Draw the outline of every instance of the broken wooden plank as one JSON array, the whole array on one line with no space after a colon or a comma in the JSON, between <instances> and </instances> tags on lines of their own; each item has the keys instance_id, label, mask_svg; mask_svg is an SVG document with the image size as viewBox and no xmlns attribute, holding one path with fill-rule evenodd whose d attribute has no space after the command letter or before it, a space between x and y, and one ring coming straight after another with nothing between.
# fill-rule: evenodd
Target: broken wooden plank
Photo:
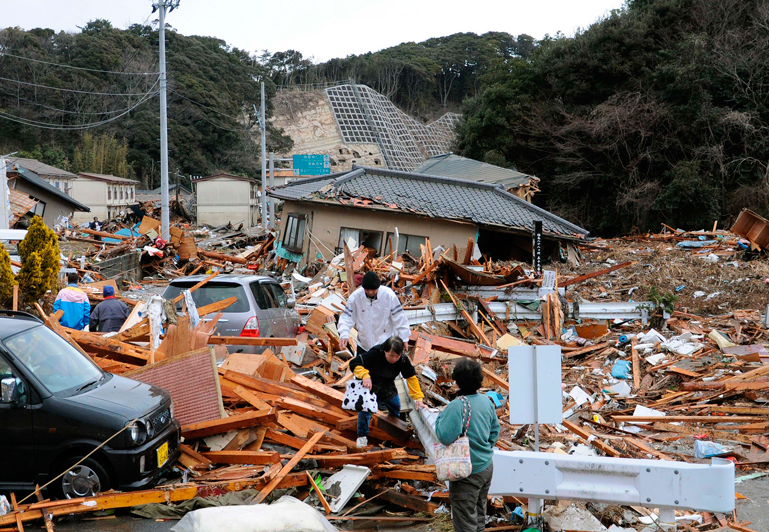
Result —
<instances>
[{"instance_id":1,"label":"broken wooden plank","mask_svg":"<svg viewBox=\"0 0 769 532\"><path fill-rule=\"evenodd\" d=\"M312 477L312 475L309 471L305 471L306 474L311 485L312 489L314 489L319 500L324 508L327 515L330 515L332 512L329 504L322 493L315 481Z\"/></svg>"},{"instance_id":2,"label":"broken wooden plank","mask_svg":"<svg viewBox=\"0 0 769 532\"><path fill-rule=\"evenodd\" d=\"M564 419L561 424L570 431L579 436L589 445L593 445L606 454L613 457L618 457L622 456L622 453L604 442L590 430L584 427L581 427L574 423Z\"/></svg>"},{"instance_id":3,"label":"broken wooden plank","mask_svg":"<svg viewBox=\"0 0 769 532\"><path fill-rule=\"evenodd\" d=\"M243 413L217 420L208 421L189 425L182 427L182 436L186 439L190 439L213 435L222 433L237 429L250 427L267 422L276 422L277 416L273 409Z\"/></svg>"},{"instance_id":4,"label":"broken wooden plank","mask_svg":"<svg viewBox=\"0 0 769 532\"><path fill-rule=\"evenodd\" d=\"M738 423L759 421L760 418L752 416L722 416L692 415L688 416L684 415L654 416L613 415L612 418L615 422L636 422L645 423L662 422L673 423L677 422L702 423Z\"/></svg>"},{"instance_id":5,"label":"broken wooden plank","mask_svg":"<svg viewBox=\"0 0 769 532\"><path fill-rule=\"evenodd\" d=\"M399 506L419 512L425 513L429 515L433 515L440 505L433 502L424 500L420 497L394 491L395 490L386 490L380 495L380 499L390 502Z\"/></svg>"},{"instance_id":6,"label":"broken wooden plank","mask_svg":"<svg viewBox=\"0 0 769 532\"><path fill-rule=\"evenodd\" d=\"M220 464L251 464L256 465L280 463L280 454L275 451L212 451L201 453L202 455L213 463Z\"/></svg>"},{"instance_id":7,"label":"broken wooden plank","mask_svg":"<svg viewBox=\"0 0 769 532\"><path fill-rule=\"evenodd\" d=\"M497 375L492 371L484 367L482 367L483 374L486 376L499 386L506 391L509 391L509 384L507 380Z\"/></svg>"},{"instance_id":8,"label":"broken wooden plank","mask_svg":"<svg viewBox=\"0 0 769 532\"><path fill-rule=\"evenodd\" d=\"M560 287L564 287L597 277L638 263L635 261L628 261L586 274L575 277L559 283Z\"/></svg>"},{"instance_id":9,"label":"broken wooden plank","mask_svg":"<svg viewBox=\"0 0 769 532\"><path fill-rule=\"evenodd\" d=\"M221 336L215 335L209 337L208 342L209 344L220 345L236 345L259 346L294 346L299 344L296 338L279 338L271 337L267 338L251 337L227 336Z\"/></svg>"},{"instance_id":10,"label":"broken wooden plank","mask_svg":"<svg viewBox=\"0 0 769 532\"><path fill-rule=\"evenodd\" d=\"M299 462L310 451L323 435L323 432L319 432L313 436L307 442L282 469L270 483L262 489L258 495L254 499L252 504L258 504L264 501L266 498L280 482Z\"/></svg>"},{"instance_id":11,"label":"broken wooden plank","mask_svg":"<svg viewBox=\"0 0 769 532\"><path fill-rule=\"evenodd\" d=\"M339 421L346 417L330 410L325 409L291 398L282 398L275 404L278 406L309 418L323 421L334 425Z\"/></svg>"}]
</instances>

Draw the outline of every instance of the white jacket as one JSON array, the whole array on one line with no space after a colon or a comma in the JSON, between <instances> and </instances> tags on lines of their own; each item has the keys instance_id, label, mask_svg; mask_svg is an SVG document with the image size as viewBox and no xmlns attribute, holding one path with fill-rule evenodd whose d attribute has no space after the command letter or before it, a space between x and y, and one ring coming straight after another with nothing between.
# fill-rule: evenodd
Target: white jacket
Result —
<instances>
[{"instance_id":1,"label":"white jacket","mask_svg":"<svg viewBox=\"0 0 769 532\"><path fill-rule=\"evenodd\" d=\"M349 338L350 328L355 327L358 332L358 339L357 344L364 349L368 350L397 334L407 345L410 334L410 329L406 315L398 298L391 288L384 286L379 286L376 300L370 300L362 287L357 288L348 299L346 307L338 322L338 330L340 338Z\"/></svg>"}]
</instances>

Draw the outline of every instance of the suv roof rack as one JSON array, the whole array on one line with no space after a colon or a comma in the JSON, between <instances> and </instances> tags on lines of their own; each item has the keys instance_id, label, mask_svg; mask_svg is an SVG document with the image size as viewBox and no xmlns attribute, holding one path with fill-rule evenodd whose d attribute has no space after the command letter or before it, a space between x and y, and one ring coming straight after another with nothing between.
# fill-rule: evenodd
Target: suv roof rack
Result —
<instances>
[{"instance_id":1,"label":"suv roof rack","mask_svg":"<svg viewBox=\"0 0 769 532\"><path fill-rule=\"evenodd\" d=\"M0 309L0 317L6 316L7 317L24 319L33 320L38 322L42 324L44 323L40 318L34 315L27 312L20 311L16 311L4 309Z\"/></svg>"}]
</instances>

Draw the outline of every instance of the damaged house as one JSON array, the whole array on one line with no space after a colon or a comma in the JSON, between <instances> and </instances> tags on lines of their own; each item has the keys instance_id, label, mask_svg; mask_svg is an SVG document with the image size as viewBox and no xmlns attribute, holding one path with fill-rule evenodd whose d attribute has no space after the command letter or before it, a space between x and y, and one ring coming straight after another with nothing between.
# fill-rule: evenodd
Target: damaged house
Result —
<instances>
[{"instance_id":1,"label":"damaged house","mask_svg":"<svg viewBox=\"0 0 769 532\"><path fill-rule=\"evenodd\" d=\"M90 212L89 207L77 201L68 194L72 186L70 177L62 170L63 174L57 182L50 173L51 169L59 170L31 159L6 158L6 166L11 208L13 215L12 226L18 224L22 226L35 215L42 216L46 224L51 227L62 217L70 217L76 212ZM42 172L48 172L46 179L28 168L26 164L37 168ZM33 166L30 162L38 164Z\"/></svg>"},{"instance_id":2,"label":"damaged house","mask_svg":"<svg viewBox=\"0 0 769 532\"><path fill-rule=\"evenodd\" d=\"M303 264L318 257L329 259L340 252L344 242L352 237L358 245L365 245L373 256L388 256L392 245L399 255L406 252L419 257L421 245L429 238L433 246L465 248L469 239L474 240L481 253L492 259L530 261L532 256L532 229L535 221L543 222L543 255L552 256L569 243L584 239L588 231L525 201L506 190L503 185L437 176L367 167L355 167L352 171L305 179L272 189L268 194L284 201L277 252L283 258Z\"/></svg>"}]
</instances>

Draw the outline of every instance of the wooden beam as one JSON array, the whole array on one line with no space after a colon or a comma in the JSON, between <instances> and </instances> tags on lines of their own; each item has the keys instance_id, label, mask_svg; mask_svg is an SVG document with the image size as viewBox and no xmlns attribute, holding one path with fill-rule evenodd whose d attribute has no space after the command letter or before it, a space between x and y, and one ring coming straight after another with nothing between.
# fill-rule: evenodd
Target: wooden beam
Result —
<instances>
[{"instance_id":1,"label":"wooden beam","mask_svg":"<svg viewBox=\"0 0 769 532\"><path fill-rule=\"evenodd\" d=\"M220 464L251 464L256 465L280 463L280 454L275 451L213 451L201 453L202 455L213 463Z\"/></svg>"},{"instance_id":2,"label":"wooden beam","mask_svg":"<svg viewBox=\"0 0 769 532\"><path fill-rule=\"evenodd\" d=\"M633 385L635 390L638 391L640 388L641 379L640 372L640 364L639 355L636 348L637 338L633 336L631 343L632 373L633 371Z\"/></svg>"},{"instance_id":3,"label":"wooden beam","mask_svg":"<svg viewBox=\"0 0 769 532\"><path fill-rule=\"evenodd\" d=\"M586 428L564 419L561 424L570 431L579 436L589 445L593 445L606 454L613 457L618 457L622 456L622 453L596 437L594 433Z\"/></svg>"},{"instance_id":4,"label":"wooden beam","mask_svg":"<svg viewBox=\"0 0 769 532\"><path fill-rule=\"evenodd\" d=\"M335 406L341 407L344 399L344 393L324 384L310 379L302 375L296 375L290 379L290 382L300 387Z\"/></svg>"},{"instance_id":5,"label":"wooden beam","mask_svg":"<svg viewBox=\"0 0 769 532\"><path fill-rule=\"evenodd\" d=\"M559 283L560 287L564 287L597 277L638 263L635 261L627 261L613 266L575 277Z\"/></svg>"},{"instance_id":6,"label":"wooden beam","mask_svg":"<svg viewBox=\"0 0 769 532\"><path fill-rule=\"evenodd\" d=\"M312 487L315 491L321 504L322 504L327 515L330 515L332 512L329 504L323 495L320 489L313 478L311 473L309 471L305 471L305 472Z\"/></svg>"},{"instance_id":7,"label":"wooden beam","mask_svg":"<svg viewBox=\"0 0 769 532\"><path fill-rule=\"evenodd\" d=\"M191 293L203 286L222 272L216 271L199 282L190 288L189 290ZM173 300L174 304L178 303L184 298L184 294L181 293Z\"/></svg>"},{"instance_id":8,"label":"wooden beam","mask_svg":"<svg viewBox=\"0 0 769 532\"><path fill-rule=\"evenodd\" d=\"M186 439L190 439L213 435L222 433L237 429L250 427L267 422L275 422L277 418L276 413L271 409L244 413L217 420L208 421L189 425L182 427L182 436Z\"/></svg>"},{"instance_id":9,"label":"wooden beam","mask_svg":"<svg viewBox=\"0 0 769 532\"><path fill-rule=\"evenodd\" d=\"M323 436L324 432L318 432L308 441L281 470L271 482L260 491L253 501L253 504L258 504L264 501L280 482L299 462L314 446L320 439Z\"/></svg>"},{"instance_id":10,"label":"wooden beam","mask_svg":"<svg viewBox=\"0 0 769 532\"><path fill-rule=\"evenodd\" d=\"M694 415L688 416L684 415L658 416L643 416L621 415L616 415L611 418L616 422L636 422L645 423L662 422L673 423L678 422L701 423L746 423L760 421L760 418L752 416L722 416Z\"/></svg>"},{"instance_id":11,"label":"wooden beam","mask_svg":"<svg viewBox=\"0 0 769 532\"><path fill-rule=\"evenodd\" d=\"M320 467L328 467L333 468L338 467L342 467L347 464L360 465L373 465L383 463L384 461L406 459L410 456L405 449L398 448L396 449L388 449L380 451L371 451L363 453L358 453L338 455L313 455L312 458L315 459Z\"/></svg>"},{"instance_id":12,"label":"wooden beam","mask_svg":"<svg viewBox=\"0 0 769 532\"><path fill-rule=\"evenodd\" d=\"M395 490L386 490L380 495L380 499L384 500L405 508L431 515L438 509L439 505L433 502L424 500L420 497L394 491Z\"/></svg>"},{"instance_id":13,"label":"wooden beam","mask_svg":"<svg viewBox=\"0 0 769 532\"><path fill-rule=\"evenodd\" d=\"M256 408L257 410L261 410L270 409L270 405L259 397L256 394L240 385L239 385L234 388L233 392L239 397Z\"/></svg>"},{"instance_id":14,"label":"wooden beam","mask_svg":"<svg viewBox=\"0 0 769 532\"><path fill-rule=\"evenodd\" d=\"M276 402L280 407L291 411L306 417L323 421L334 425L339 421L346 417L335 412L325 409L291 398L283 398Z\"/></svg>"},{"instance_id":15,"label":"wooden beam","mask_svg":"<svg viewBox=\"0 0 769 532\"><path fill-rule=\"evenodd\" d=\"M294 346L299 344L296 338L277 338L271 337L267 338L251 337L227 336L219 336L215 335L210 337L208 340L208 344L220 345L236 345L259 346Z\"/></svg>"},{"instance_id":16,"label":"wooden beam","mask_svg":"<svg viewBox=\"0 0 769 532\"><path fill-rule=\"evenodd\" d=\"M15 525L17 516L24 522L43 519L44 511L56 516L78 513L91 512L103 510L129 507L153 503L159 503L178 502L191 499L197 496L198 486L183 485L175 488L171 487L125 493L108 494L95 497L90 497L65 501L51 501L51 504L42 504L33 509L26 509L20 513L12 512L0 517L0 526Z\"/></svg>"},{"instance_id":17,"label":"wooden beam","mask_svg":"<svg viewBox=\"0 0 769 532\"><path fill-rule=\"evenodd\" d=\"M501 377L497 375L493 372L482 366L482 370L485 375L499 386L506 391L509 391L509 385L508 381Z\"/></svg>"}]
</instances>

